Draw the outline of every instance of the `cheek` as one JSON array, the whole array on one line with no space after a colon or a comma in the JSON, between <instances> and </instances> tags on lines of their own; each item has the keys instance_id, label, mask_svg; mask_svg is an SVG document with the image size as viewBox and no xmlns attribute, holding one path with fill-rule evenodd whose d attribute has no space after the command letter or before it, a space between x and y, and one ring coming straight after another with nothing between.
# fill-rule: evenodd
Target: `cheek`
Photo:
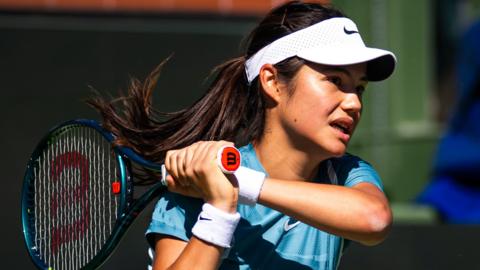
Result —
<instances>
[{"instance_id":1,"label":"cheek","mask_svg":"<svg viewBox=\"0 0 480 270\"><path fill-rule=\"evenodd\" d=\"M292 96L288 103L285 107L284 111L287 116L288 120L296 126L301 129L318 129L320 124L327 122L327 118L332 110L332 106L330 106L324 102L325 98L318 94L314 95L310 94L311 95L296 95Z\"/></svg>"}]
</instances>

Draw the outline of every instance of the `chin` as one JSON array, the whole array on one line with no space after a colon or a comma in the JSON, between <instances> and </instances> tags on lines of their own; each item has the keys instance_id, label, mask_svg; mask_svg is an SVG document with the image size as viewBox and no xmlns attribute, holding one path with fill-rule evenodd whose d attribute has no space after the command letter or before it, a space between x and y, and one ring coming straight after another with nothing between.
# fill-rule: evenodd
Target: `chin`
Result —
<instances>
[{"instance_id":1,"label":"chin","mask_svg":"<svg viewBox=\"0 0 480 270\"><path fill-rule=\"evenodd\" d=\"M332 157L340 157L344 155L346 151L340 151L336 152L332 152Z\"/></svg>"},{"instance_id":2,"label":"chin","mask_svg":"<svg viewBox=\"0 0 480 270\"><path fill-rule=\"evenodd\" d=\"M333 157L339 157L343 156L346 152L347 148L345 144L339 143L341 144L335 145L337 144L332 144L327 148L326 149L331 155Z\"/></svg>"}]
</instances>

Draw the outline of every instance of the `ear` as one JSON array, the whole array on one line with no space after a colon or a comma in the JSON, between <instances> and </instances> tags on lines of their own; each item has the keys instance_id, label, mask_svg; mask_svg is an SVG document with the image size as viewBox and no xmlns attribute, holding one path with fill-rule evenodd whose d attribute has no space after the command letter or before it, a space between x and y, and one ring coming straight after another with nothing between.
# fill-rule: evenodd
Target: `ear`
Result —
<instances>
[{"instance_id":1,"label":"ear","mask_svg":"<svg viewBox=\"0 0 480 270\"><path fill-rule=\"evenodd\" d=\"M277 103L280 101L280 97L281 93L279 88L280 86L278 79L277 71L275 67L271 64L266 64L261 67L259 74L259 81L262 88L264 94L274 102Z\"/></svg>"}]
</instances>

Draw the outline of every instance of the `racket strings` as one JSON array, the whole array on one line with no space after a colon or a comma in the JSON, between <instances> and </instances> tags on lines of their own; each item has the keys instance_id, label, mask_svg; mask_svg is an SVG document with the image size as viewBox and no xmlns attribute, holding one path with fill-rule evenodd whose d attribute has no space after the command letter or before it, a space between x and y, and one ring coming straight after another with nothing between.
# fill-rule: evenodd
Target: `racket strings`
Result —
<instances>
[{"instance_id":1,"label":"racket strings","mask_svg":"<svg viewBox=\"0 0 480 270\"><path fill-rule=\"evenodd\" d=\"M116 161L108 141L92 128L84 127L75 127L62 132L49 145L39 157L33 174L34 180L34 204L35 218L33 226L35 230L34 241L41 260L48 266L54 269L79 269L86 265L100 250L111 234L116 221L120 199L111 190L111 183L117 180L118 174Z\"/></svg>"}]
</instances>

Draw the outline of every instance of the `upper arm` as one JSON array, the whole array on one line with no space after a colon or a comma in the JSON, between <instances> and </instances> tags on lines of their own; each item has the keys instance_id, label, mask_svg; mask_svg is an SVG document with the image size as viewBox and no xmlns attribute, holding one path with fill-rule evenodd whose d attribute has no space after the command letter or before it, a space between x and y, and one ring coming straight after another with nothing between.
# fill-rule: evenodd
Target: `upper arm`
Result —
<instances>
[{"instance_id":1,"label":"upper arm","mask_svg":"<svg viewBox=\"0 0 480 270\"><path fill-rule=\"evenodd\" d=\"M341 168L343 170L341 173L345 186L349 187L371 196L377 203L373 203L377 209L383 210L387 215L390 211L388 200L383 190L383 185L380 177L374 168L367 162L355 156L349 155L344 160L346 161Z\"/></svg>"},{"instance_id":2,"label":"upper arm","mask_svg":"<svg viewBox=\"0 0 480 270\"><path fill-rule=\"evenodd\" d=\"M393 217L391 209L387 198L383 192L375 185L371 183L367 182L362 182L350 188L360 191L364 194L368 195L371 199L369 204L363 206L365 213L366 220L368 224L369 231L370 237L365 239L364 241L357 241L369 246L378 244L383 241L387 236L390 230L393 221Z\"/></svg>"},{"instance_id":3,"label":"upper arm","mask_svg":"<svg viewBox=\"0 0 480 270\"><path fill-rule=\"evenodd\" d=\"M156 234L154 242L155 252L153 260L153 266L152 264L154 270L166 269L172 265L180 255L188 243L178 238L166 235Z\"/></svg>"},{"instance_id":4,"label":"upper arm","mask_svg":"<svg viewBox=\"0 0 480 270\"><path fill-rule=\"evenodd\" d=\"M342 174L345 186L360 192L365 195L364 198L369 203L363 203L361 211L362 211L365 218L367 231L371 237L358 241L367 245L371 245L376 244L384 240L390 230L393 218L388 200L383 190L383 186L380 177L372 166L368 163L354 156L349 156L344 164Z\"/></svg>"},{"instance_id":5,"label":"upper arm","mask_svg":"<svg viewBox=\"0 0 480 270\"><path fill-rule=\"evenodd\" d=\"M373 196L380 200L384 203L388 203L388 201L383 191L377 186L369 182L360 182L352 187L350 187L363 192Z\"/></svg>"}]
</instances>

